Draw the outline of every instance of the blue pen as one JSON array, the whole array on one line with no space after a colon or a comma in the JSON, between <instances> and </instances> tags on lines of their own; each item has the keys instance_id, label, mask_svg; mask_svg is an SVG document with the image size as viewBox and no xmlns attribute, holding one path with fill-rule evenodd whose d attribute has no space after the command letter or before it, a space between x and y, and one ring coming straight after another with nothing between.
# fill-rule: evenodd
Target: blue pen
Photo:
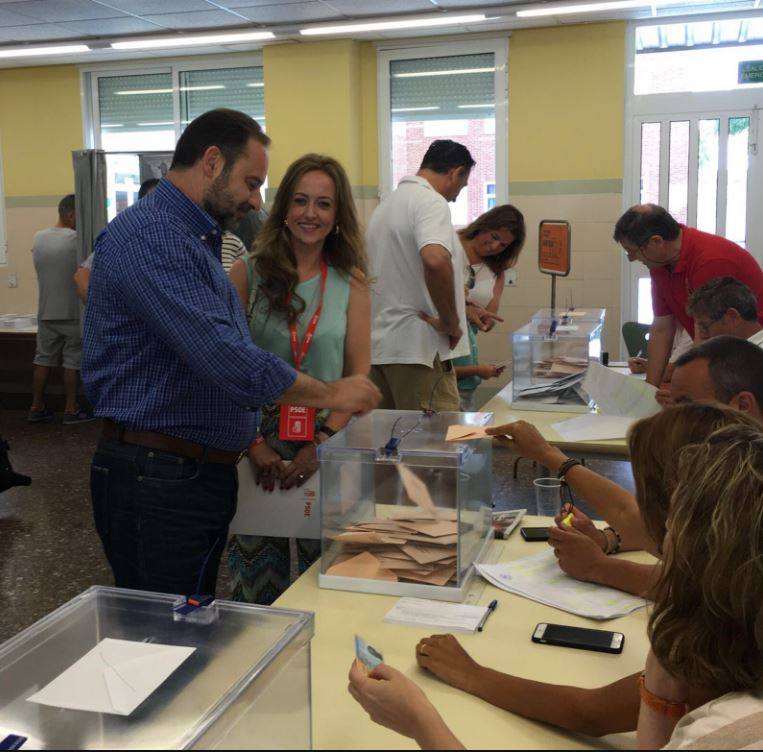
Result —
<instances>
[{"instance_id":1,"label":"blue pen","mask_svg":"<svg viewBox=\"0 0 763 752\"><path fill-rule=\"evenodd\" d=\"M482 632L486 622L488 618L496 609L498 604L497 600L492 600L488 607L485 614L480 621L477 628L477 632Z\"/></svg>"}]
</instances>

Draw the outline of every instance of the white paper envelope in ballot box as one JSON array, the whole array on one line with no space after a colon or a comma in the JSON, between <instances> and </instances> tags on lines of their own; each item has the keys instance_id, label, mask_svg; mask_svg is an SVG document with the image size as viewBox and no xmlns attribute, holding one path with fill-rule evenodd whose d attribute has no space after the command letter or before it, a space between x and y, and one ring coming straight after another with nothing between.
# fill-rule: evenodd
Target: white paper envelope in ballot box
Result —
<instances>
[{"instance_id":1,"label":"white paper envelope in ballot box","mask_svg":"<svg viewBox=\"0 0 763 752\"><path fill-rule=\"evenodd\" d=\"M230 532L236 534L315 539L320 539L319 472L317 472L301 486L285 490L276 489L271 492L266 491L256 484L253 465L245 457L238 465L238 475L239 485L236 514L230 525ZM287 467L290 462L283 462Z\"/></svg>"}]
</instances>

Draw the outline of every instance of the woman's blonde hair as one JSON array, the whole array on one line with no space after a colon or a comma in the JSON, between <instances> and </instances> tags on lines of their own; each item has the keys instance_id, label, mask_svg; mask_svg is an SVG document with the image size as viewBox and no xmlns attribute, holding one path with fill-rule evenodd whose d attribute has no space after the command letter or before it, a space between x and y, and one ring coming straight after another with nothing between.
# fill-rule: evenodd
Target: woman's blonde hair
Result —
<instances>
[{"instance_id":1,"label":"woman's blonde hair","mask_svg":"<svg viewBox=\"0 0 763 752\"><path fill-rule=\"evenodd\" d=\"M291 201L300 177L311 171L323 171L333 180L336 193L336 229L326 237L323 252L327 263L348 277L355 274L364 276L368 270L364 242L349 181L344 169L338 161L329 156L311 153L301 157L290 165L278 187L272 208L251 250L256 273L260 280L260 292L266 297L269 311L283 314L290 323L294 322L305 309L305 302L295 291L298 281L296 258L291 245L291 232L285 223Z\"/></svg>"},{"instance_id":2,"label":"woman's blonde hair","mask_svg":"<svg viewBox=\"0 0 763 752\"><path fill-rule=\"evenodd\" d=\"M671 495L663 571L655 590L655 605L649 624L649 636L655 654L667 671L687 681L691 686L723 693L760 688L763 684L763 428L749 418L713 432L704 442L687 446L679 452L675 487Z\"/></svg>"},{"instance_id":3,"label":"woman's blonde hair","mask_svg":"<svg viewBox=\"0 0 763 752\"><path fill-rule=\"evenodd\" d=\"M514 239L502 252L484 259L485 263L495 276L514 266L517 262L526 238L526 229L523 215L517 208L509 204L496 206L482 214L470 224L459 231L459 236L467 240L472 240L480 233L484 231L495 231L501 229L505 229L512 233Z\"/></svg>"},{"instance_id":4,"label":"woman's blonde hair","mask_svg":"<svg viewBox=\"0 0 763 752\"><path fill-rule=\"evenodd\" d=\"M670 509L670 499L675 483L678 453L687 445L701 443L713 432L725 426L740 424L756 426L758 422L738 410L719 404L704 404L694 403L668 408L649 418L640 421L633 426L628 435L628 444L636 490L636 498L647 533L654 542L657 550L661 551L666 529L666 522Z\"/></svg>"}]
</instances>

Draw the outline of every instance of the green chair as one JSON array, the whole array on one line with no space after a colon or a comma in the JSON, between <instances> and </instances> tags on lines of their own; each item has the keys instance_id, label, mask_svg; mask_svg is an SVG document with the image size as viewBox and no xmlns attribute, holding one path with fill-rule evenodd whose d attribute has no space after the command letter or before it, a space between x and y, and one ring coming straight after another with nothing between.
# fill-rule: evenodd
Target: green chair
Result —
<instances>
[{"instance_id":1,"label":"green chair","mask_svg":"<svg viewBox=\"0 0 763 752\"><path fill-rule=\"evenodd\" d=\"M648 334L650 327L649 325L636 322L627 322L622 325L622 334L629 357L636 357L640 355L646 358Z\"/></svg>"}]
</instances>

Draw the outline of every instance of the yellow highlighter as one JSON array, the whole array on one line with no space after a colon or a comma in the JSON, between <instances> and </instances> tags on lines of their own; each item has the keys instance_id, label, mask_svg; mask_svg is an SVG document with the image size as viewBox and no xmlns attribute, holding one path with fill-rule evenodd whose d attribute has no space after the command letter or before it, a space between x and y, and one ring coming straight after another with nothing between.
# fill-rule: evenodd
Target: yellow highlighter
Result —
<instances>
[{"instance_id":1,"label":"yellow highlighter","mask_svg":"<svg viewBox=\"0 0 763 752\"><path fill-rule=\"evenodd\" d=\"M571 511L567 516L563 518L562 523L564 525L569 528L572 528L572 520L574 519L574 515Z\"/></svg>"}]
</instances>

